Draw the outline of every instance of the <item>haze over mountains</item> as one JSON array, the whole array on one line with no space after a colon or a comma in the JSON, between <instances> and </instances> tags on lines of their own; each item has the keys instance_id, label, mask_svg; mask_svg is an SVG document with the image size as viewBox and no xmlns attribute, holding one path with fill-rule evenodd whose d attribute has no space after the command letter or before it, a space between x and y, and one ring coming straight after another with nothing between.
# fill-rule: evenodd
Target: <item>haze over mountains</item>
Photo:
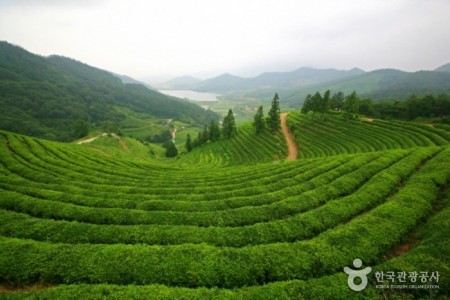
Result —
<instances>
[{"instance_id":1,"label":"haze over mountains","mask_svg":"<svg viewBox=\"0 0 450 300\"><path fill-rule=\"evenodd\" d=\"M348 94L354 90L361 95L376 99L391 98L404 98L412 94L442 93L450 92L450 64L446 64L432 71L407 72L394 69L382 69L369 72L356 68L350 70L318 69L304 67L290 72L267 72L255 77L247 78L236 76L226 73L213 78L202 80L188 76L178 77L157 86L166 89L188 89L226 94L231 94L242 97L259 98L271 97L276 91L283 98L289 102L297 102L304 99L307 94L329 89L333 91L341 91Z\"/></svg>"},{"instance_id":2,"label":"haze over mountains","mask_svg":"<svg viewBox=\"0 0 450 300\"><path fill-rule=\"evenodd\" d=\"M0 115L0 128L29 135L61 140L69 140L75 138L70 132L77 121L84 121L95 127L106 121L121 122L131 113L143 113L153 117L174 118L202 125L212 119L218 119L217 115L194 104L152 90L130 77L116 74L90 66L69 58L58 56L41 57L6 42L0 42L0 104L2 108ZM203 81L189 76L176 78L161 85L157 88L174 89L188 89L200 91L214 92L241 99L249 98L270 99L276 91L280 95L282 103L298 110L308 93L313 93L330 89L332 93L339 91L349 93L354 90L362 97L370 97L374 99L404 99L412 94L416 95L450 93L450 63L431 71L406 72L393 69L385 69L366 72L357 68L346 70L302 68L289 72L267 72L255 77L247 78L225 74Z\"/></svg>"},{"instance_id":3,"label":"haze over mountains","mask_svg":"<svg viewBox=\"0 0 450 300\"><path fill-rule=\"evenodd\" d=\"M364 73L364 71L356 68L348 71L337 70L333 69L324 69L322 70L304 67L290 72L266 72L254 77L247 78L236 76L226 73L210 79L200 80L189 76L177 77L160 85L168 88L179 89L186 87L203 91L227 92L232 91L258 89L280 88L284 89L289 88L294 88L334 80L356 76Z\"/></svg>"}]
</instances>

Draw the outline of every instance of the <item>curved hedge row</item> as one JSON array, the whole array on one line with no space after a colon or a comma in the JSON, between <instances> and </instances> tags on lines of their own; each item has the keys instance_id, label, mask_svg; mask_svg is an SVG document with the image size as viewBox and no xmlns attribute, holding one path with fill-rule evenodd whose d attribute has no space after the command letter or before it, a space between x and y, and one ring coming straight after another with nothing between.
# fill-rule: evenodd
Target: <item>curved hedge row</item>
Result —
<instances>
[{"instance_id":1,"label":"curved hedge row","mask_svg":"<svg viewBox=\"0 0 450 300\"><path fill-rule=\"evenodd\" d=\"M249 123L238 128L238 134L233 139L227 140L223 140L213 143L209 143L193 150L192 152L180 159L180 163L190 166L195 165L214 165L218 166L229 165L236 165L251 164L263 162L270 162L276 160L283 159L287 153L287 148L285 140L281 133L273 134L268 131L265 131L257 135L254 134L254 127Z\"/></svg>"},{"instance_id":2,"label":"curved hedge row","mask_svg":"<svg viewBox=\"0 0 450 300\"><path fill-rule=\"evenodd\" d=\"M371 162L372 157L363 156L339 167L334 170L307 183L306 186L298 185L289 188L294 195L299 194L299 196L287 196L285 189L280 193L274 196L277 201L272 203L258 206L244 206L234 209L200 212L147 211L115 208L94 208L41 199L37 202L34 197L30 197L13 191L0 190L0 207L6 209L28 213L38 217L72 220L98 224L120 224L124 225L141 224L182 225L213 226L240 226L282 218L311 208L310 204L305 207L302 203L314 203L314 199L321 199L321 201L351 193L372 176L387 167L407 153L402 151L400 152L392 152Z\"/></svg>"},{"instance_id":3,"label":"curved hedge row","mask_svg":"<svg viewBox=\"0 0 450 300\"><path fill-rule=\"evenodd\" d=\"M172 163L155 162L117 156L105 156L85 146L54 143L0 131L0 282L29 283L74 284L44 291L6 296L11 298L31 296L52 298L59 291L61 297L84 298L91 291L95 297L140 298L142 292L151 292L153 297L206 297L211 298L268 297L351 298L356 295L347 288L343 266L350 266L356 256L375 268L421 266L417 261L424 257L424 264L444 269L449 260L442 260L445 245L434 251L431 246L417 247L404 255L386 262L389 253L439 206L432 208L441 190L447 188L450 177L450 150L445 129L402 122L366 122L330 117L327 122L306 123L294 113L289 116L291 126L296 124L302 158L314 157L293 162L273 163L274 157L283 158L285 145L269 133L255 137L250 126L242 128L236 139L206 145ZM433 239L449 240L436 232L419 245L431 245ZM372 285L359 296L364 297L380 295ZM437 218L440 229L449 227L444 218ZM425 227L424 237L434 232L432 227Z\"/></svg>"},{"instance_id":4,"label":"curved hedge row","mask_svg":"<svg viewBox=\"0 0 450 300\"><path fill-rule=\"evenodd\" d=\"M382 255L399 242L430 210L439 186L445 186L450 178L450 148L435 156L410 178L405 184L388 202L377 207L365 214L307 241L250 246L241 248L218 248L203 244L195 245L189 244L173 246L56 244L0 237L0 277L9 281L32 282L39 278L46 282L61 283L86 283L145 284L154 283L190 287L220 287L229 288L295 279L306 279L328 275L339 271L343 265L349 265L354 257L359 257L369 264L377 263Z\"/></svg>"},{"instance_id":5,"label":"curved hedge row","mask_svg":"<svg viewBox=\"0 0 450 300\"><path fill-rule=\"evenodd\" d=\"M446 130L420 124L396 121L387 121L375 120L371 121L359 120L345 120L342 116L333 114L326 117L324 121L309 119L297 112L291 112L288 116L287 120L289 128L293 131L295 137L299 148L301 157L306 158L375 151L384 151L388 149L393 149L417 147L444 146L449 144L450 136Z\"/></svg>"},{"instance_id":6,"label":"curved hedge row","mask_svg":"<svg viewBox=\"0 0 450 300\"><path fill-rule=\"evenodd\" d=\"M47 220L32 218L24 214L13 213L0 210L0 234L10 236L44 241L74 243L101 243L110 244L119 243L134 244L138 243L157 244L206 243L221 246L241 247L250 244L254 245L278 242L299 240L312 237L317 234L335 226L368 209L382 202L404 178L416 170L417 166L436 153L439 149L427 150L423 149L412 154L372 177L356 191L350 195L325 202L325 198L315 198L309 197L307 203L310 207L315 204L321 204L320 207L293 216L286 219L233 228L208 227L206 228L187 226L133 226L99 225L74 222Z\"/></svg>"},{"instance_id":7,"label":"curved hedge row","mask_svg":"<svg viewBox=\"0 0 450 300\"><path fill-rule=\"evenodd\" d=\"M81 284L67 285L62 285L44 290L30 291L8 294L2 297L7 300L28 299L101 299L107 296L110 299L175 299L186 298L197 299L201 298L214 299L250 299L254 298L275 299L317 299L322 298L361 299L378 299L389 297L390 294L397 297L413 298L430 297L434 298L444 297L450 293L450 249L449 245L450 239L450 194L447 194L444 204L444 208L428 220L424 226L420 227L423 237L419 244L407 253L403 255L371 267L373 271L369 276L369 284L363 291L356 293L347 287L347 275L341 272L327 276L305 280L297 280L281 281L258 286L252 286L235 289L206 288L202 287L193 288L173 287L159 284L143 285ZM424 270L439 270L441 275L439 284L440 288L435 290L418 289L396 290L375 289L376 281L373 274L378 271L395 271L416 272Z\"/></svg>"}]
</instances>

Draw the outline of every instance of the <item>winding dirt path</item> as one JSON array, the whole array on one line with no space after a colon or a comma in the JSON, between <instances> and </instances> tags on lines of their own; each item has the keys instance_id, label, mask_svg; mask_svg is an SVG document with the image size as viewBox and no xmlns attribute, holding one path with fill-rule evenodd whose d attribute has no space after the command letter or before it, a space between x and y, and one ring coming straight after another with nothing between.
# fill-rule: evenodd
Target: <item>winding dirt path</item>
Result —
<instances>
[{"instance_id":1,"label":"winding dirt path","mask_svg":"<svg viewBox=\"0 0 450 300\"><path fill-rule=\"evenodd\" d=\"M297 146L291 132L289 131L286 120L288 113L282 113L280 114L281 122L281 127L282 131L287 143L288 149L288 154L286 158L286 160L296 160L298 155L298 151Z\"/></svg>"},{"instance_id":2,"label":"winding dirt path","mask_svg":"<svg viewBox=\"0 0 450 300\"><path fill-rule=\"evenodd\" d=\"M108 133L102 133L98 135L84 140L79 141L75 144L81 144L88 143L92 142L100 137L103 137L108 135ZM117 134L113 133L111 133L111 136L116 139L121 140L119 136Z\"/></svg>"}]
</instances>

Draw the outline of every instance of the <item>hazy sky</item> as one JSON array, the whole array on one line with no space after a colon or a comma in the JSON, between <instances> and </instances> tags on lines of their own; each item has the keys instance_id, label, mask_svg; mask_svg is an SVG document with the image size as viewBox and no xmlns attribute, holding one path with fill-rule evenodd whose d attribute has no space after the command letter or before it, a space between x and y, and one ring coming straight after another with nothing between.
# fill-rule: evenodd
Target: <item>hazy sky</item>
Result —
<instances>
[{"instance_id":1,"label":"hazy sky","mask_svg":"<svg viewBox=\"0 0 450 300\"><path fill-rule=\"evenodd\" d=\"M345 69L358 67L368 71L380 68L396 68L408 71L433 69L450 61L450 0L205 0L0 0L0 39L19 45L32 52L43 55L58 54L70 57L98 67L137 78L164 79L182 75L215 76L225 72L243 76L253 76L265 71L290 71L302 66Z\"/></svg>"}]
</instances>

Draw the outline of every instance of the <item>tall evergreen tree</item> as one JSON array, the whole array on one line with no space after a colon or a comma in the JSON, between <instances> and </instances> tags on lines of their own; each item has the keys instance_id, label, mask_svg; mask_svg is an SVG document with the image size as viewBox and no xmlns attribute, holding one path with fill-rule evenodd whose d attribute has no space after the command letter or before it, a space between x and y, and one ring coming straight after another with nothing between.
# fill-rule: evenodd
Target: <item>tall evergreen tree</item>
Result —
<instances>
[{"instance_id":1,"label":"tall evergreen tree","mask_svg":"<svg viewBox=\"0 0 450 300\"><path fill-rule=\"evenodd\" d=\"M325 113L328 112L328 111L330 107L330 90L328 90L324 93L323 97L320 97L320 100L318 104L318 112L320 112L323 120L323 118Z\"/></svg>"},{"instance_id":2,"label":"tall evergreen tree","mask_svg":"<svg viewBox=\"0 0 450 300\"><path fill-rule=\"evenodd\" d=\"M330 101L330 106L332 110L338 111L342 110L344 102L344 94L340 91L333 95Z\"/></svg>"},{"instance_id":3,"label":"tall evergreen tree","mask_svg":"<svg viewBox=\"0 0 450 300\"><path fill-rule=\"evenodd\" d=\"M204 128L201 135L202 143L203 144L207 143L209 139L209 134L208 127L205 123Z\"/></svg>"},{"instance_id":4,"label":"tall evergreen tree","mask_svg":"<svg viewBox=\"0 0 450 300\"><path fill-rule=\"evenodd\" d=\"M322 101L322 97L320 93L321 92L317 92L311 97L312 106L311 110L313 111L313 117L315 113L320 112L320 105Z\"/></svg>"},{"instance_id":5,"label":"tall evergreen tree","mask_svg":"<svg viewBox=\"0 0 450 300\"><path fill-rule=\"evenodd\" d=\"M193 148L191 137L191 135L189 134L187 134L186 143L185 142L185 147L188 152L191 152Z\"/></svg>"},{"instance_id":6,"label":"tall evergreen tree","mask_svg":"<svg viewBox=\"0 0 450 300\"><path fill-rule=\"evenodd\" d=\"M310 94L308 94L305 100L301 109L301 113L306 114L311 111L312 111L312 98Z\"/></svg>"},{"instance_id":7,"label":"tall evergreen tree","mask_svg":"<svg viewBox=\"0 0 450 300\"><path fill-rule=\"evenodd\" d=\"M268 125L272 132L276 132L276 131L280 130L281 126L280 114L279 99L278 95L276 92L272 101L271 108L268 114L269 116L268 121Z\"/></svg>"},{"instance_id":8,"label":"tall evergreen tree","mask_svg":"<svg viewBox=\"0 0 450 300\"><path fill-rule=\"evenodd\" d=\"M220 137L220 129L218 123L214 121L211 121L209 128L209 140L212 141L217 141Z\"/></svg>"},{"instance_id":9,"label":"tall evergreen tree","mask_svg":"<svg viewBox=\"0 0 450 300\"><path fill-rule=\"evenodd\" d=\"M236 128L235 119L233 113L231 109L230 108L226 117L225 117L223 121L222 128L223 136L228 139L233 137L235 136L237 131Z\"/></svg>"},{"instance_id":10,"label":"tall evergreen tree","mask_svg":"<svg viewBox=\"0 0 450 300\"><path fill-rule=\"evenodd\" d=\"M197 137L194 142L194 147L198 147L204 144L203 141L203 136L201 131L199 131Z\"/></svg>"},{"instance_id":11,"label":"tall evergreen tree","mask_svg":"<svg viewBox=\"0 0 450 300\"><path fill-rule=\"evenodd\" d=\"M265 130L265 122L263 110L263 106L261 105L258 109L255 115L253 125L255 126L256 134L258 134Z\"/></svg>"}]
</instances>

